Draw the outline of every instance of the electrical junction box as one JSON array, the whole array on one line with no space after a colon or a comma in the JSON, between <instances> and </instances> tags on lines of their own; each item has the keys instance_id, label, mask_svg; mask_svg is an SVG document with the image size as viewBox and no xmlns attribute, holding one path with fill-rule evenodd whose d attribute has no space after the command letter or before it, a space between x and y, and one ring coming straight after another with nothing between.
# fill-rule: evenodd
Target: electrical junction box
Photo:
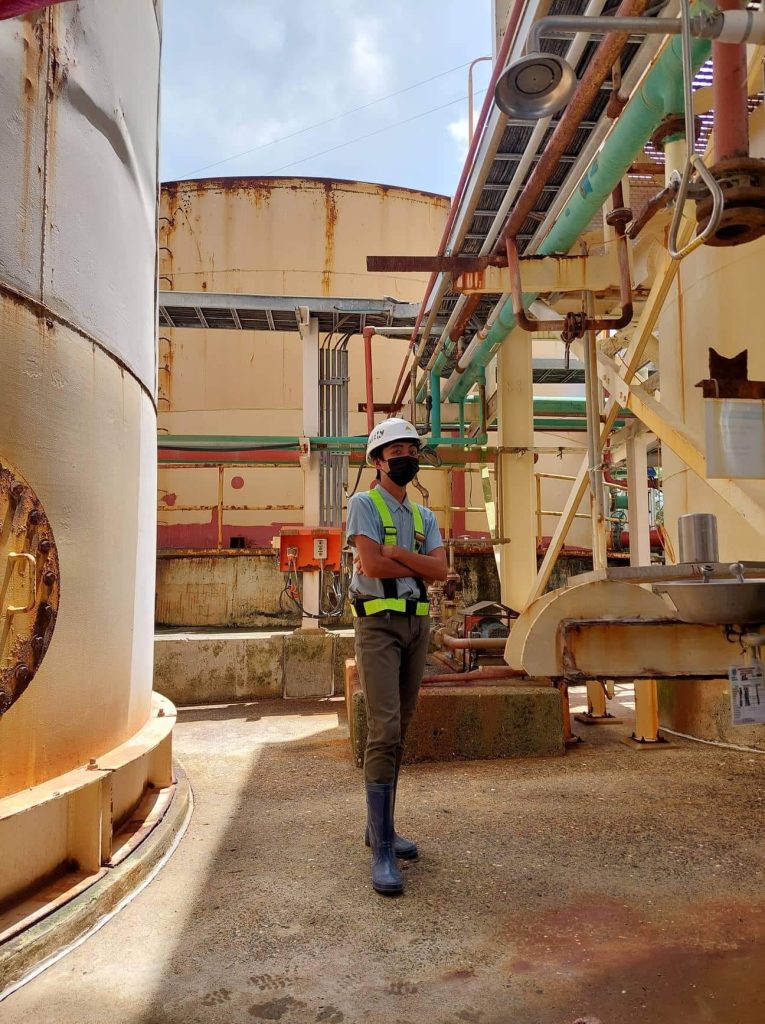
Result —
<instances>
[{"instance_id":1,"label":"electrical junction box","mask_svg":"<svg viewBox=\"0 0 765 1024\"><path fill-rule=\"evenodd\" d=\"M342 530L338 527L283 527L280 532L279 543L280 568L282 572L295 571L299 572L325 570L339 571L341 564Z\"/></svg>"}]
</instances>

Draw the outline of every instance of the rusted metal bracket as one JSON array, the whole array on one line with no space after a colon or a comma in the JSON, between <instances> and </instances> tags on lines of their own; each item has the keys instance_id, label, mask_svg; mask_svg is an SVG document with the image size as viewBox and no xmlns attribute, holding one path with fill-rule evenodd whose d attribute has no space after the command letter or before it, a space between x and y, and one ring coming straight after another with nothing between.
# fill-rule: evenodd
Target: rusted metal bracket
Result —
<instances>
[{"instance_id":1,"label":"rusted metal bracket","mask_svg":"<svg viewBox=\"0 0 765 1024\"><path fill-rule=\"evenodd\" d=\"M748 349L744 350L734 357L730 358L721 355L709 347L709 369L710 377L699 382L695 386L701 388L704 398L765 400L765 381L753 380L748 379Z\"/></svg>"},{"instance_id":2,"label":"rusted metal bracket","mask_svg":"<svg viewBox=\"0 0 765 1024\"><path fill-rule=\"evenodd\" d=\"M449 273L458 276L466 272L475 272L484 270L490 266L506 266L506 256L502 254L472 257L458 256L367 256L367 271L384 273L415 272Z\"/></svg>"},{"instance_id":3,"label":"rusted metal bracket","mask_svg":"<svg viewBox=\"0 0 765 1024\"><path fill-rule=\"evenodd\" d=\"M624 327L632 321L633 311L629 259L626 236L621 232L617 237L617 250L619 267L621 312L617 317L590 318L580 314L570 314L559 320L548 320L540 321L529 317L524 307L518 249L514 238L508 237L506 244L508 268L509 272L514 315L519 326L528 332L549 331L564 331L563 341L569 342L584 335L586 331L617 330Z\"/></svg>"}]
</instances>

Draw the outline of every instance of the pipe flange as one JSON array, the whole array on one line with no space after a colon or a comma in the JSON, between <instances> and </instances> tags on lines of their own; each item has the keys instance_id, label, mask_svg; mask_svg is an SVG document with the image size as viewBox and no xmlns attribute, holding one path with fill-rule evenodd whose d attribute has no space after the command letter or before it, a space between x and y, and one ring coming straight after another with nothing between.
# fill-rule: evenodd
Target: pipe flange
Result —
<instances>
[{"instance_id":1,"label":"pipe flange","mask_svg":"<svg viewBox=\"0 0 765 1024\"><path fill-rule=\"evenodd\" d=\"M756 187L751 185L732 187L726 187L722 184L725 209L744 208L756 208L765 209L765 187L760 186ZM708 195L696 204L696 222L707 221L712 210L714 200Z\"/></svg>"},{"instance_id":2,"label":"pipe flange","mask_svg":"<svg viewBox=\"0 0 765 1024\"><path fill-rule=\"evenodd\" d=\"M685 120L683 114L667 115L654 131L650 138L650 143L655 149L663 150L666 143L674 137L685 135ZM701 122L697 114L694 118L694 130L697 138Z\"/></svg>"},{"instance_id":3,"label":"pipe flange","mask_svg":"<svg viewBox=\"0 0 765 1024\"><path fill-rule=\"evenodd\" d=\"M626 228L626 225L632 222L633 218L633 213L630 208L622 207L614 209L606 215L606 223L611 226L622 226Z\"/></svg>"},{"instance_id":4,"label":"pipe flange","mask_svg":"<svg viewBox=\"0 0 765 1024\"><path fill-rule=\"evenodd\" d=\"M52 530L42 503L22 474L4 458L0 458L0 522L5 524L0 535L0 716L9 709L31 683L49 646L56 623L60 594L58 554Z\"/></svg>"},{"instance_id":5,"label":"pipe flange","mask_svg":"<svg viewBox=\"0 0 765 1024\"><path fill-rule=\"evenodd\" d=\"M736 157L719 161L709 168L712 174L722 185L725 181L729 181L733 184L751 183L753 185L765 185L765 159L746 157Z\"/></svg>"},{"instance_id":6,"label":"pipe flange","mask_svg":"<svg viewBox=\"0 0 765 1024\"><path fill-rule=\"evenodd\" d=\"M742 245L755 240L765 234L765 160L747 157L723 159L709 169L719 183L724 196L724 208L718 227L705 244L720 247ZM703 232L711 215L713 204L711 196L707 196L696 205L696 215L698 230Z\"/></svg>"},{"instance_id":7,"label":"pipe flange","mask_svg":"<svg viewBox=\"0 0 765 1024\"><path fill-rule=\"evenodd\" d=\"M706 245L721 247L745 244L755 240L765 234L765 209L761 207L749 206L741 206L724 209L716 230L706 241ZM709 216L698 223L698 229L701 233L706 226Z\"/></svg>"}]
</instances>

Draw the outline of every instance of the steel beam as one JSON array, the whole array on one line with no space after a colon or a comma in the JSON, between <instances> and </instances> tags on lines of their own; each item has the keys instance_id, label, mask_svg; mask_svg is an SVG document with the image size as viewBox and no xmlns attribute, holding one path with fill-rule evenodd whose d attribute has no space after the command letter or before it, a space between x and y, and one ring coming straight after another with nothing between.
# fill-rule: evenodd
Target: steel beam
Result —
<instances>
[{"instance_id":1,"label":"steel beam","mask_svg":"<svg viewBox=\"0 0 765 1024\"><path fill-rule=\"evenodd\" d=\"M674 619L635 619L608 620L604 619L562 619L558 625L560 673L570 682L604 678L623 679L690 678L707 679L727 677L729 666L735 655L722 627L682 623Z\"/></svg>"},{"instance_id":2,"label":"steel beam","mask_svg":"<svg viewBox=\"0 0 765 1024\"><path fill-rule=\"evenodd\" d=\"M522 291L529 294L547 294L555 292L576 292L587 291L602 292L619 286L619 268L614 247L602 254L554 256L538 258L523 258L519 259ZM511 291L511 280L508 268L487 265L471 267L467 266L454 283L454 290L466 294L503 294Z\"/></svg>"}]
</instances>

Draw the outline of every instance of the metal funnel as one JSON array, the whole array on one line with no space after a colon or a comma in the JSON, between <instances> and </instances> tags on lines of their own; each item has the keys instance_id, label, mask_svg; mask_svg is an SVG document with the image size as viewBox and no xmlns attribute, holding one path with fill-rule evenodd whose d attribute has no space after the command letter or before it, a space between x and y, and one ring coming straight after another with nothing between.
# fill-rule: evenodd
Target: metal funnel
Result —
<instances>
[{"instance_id":1,"label":"metal funnel","mask_svg":"<svg viewBox=\"0 0 765 1024\"><path fill-rule=\"evenodd\" d=\"M756 578L739 581L717 580L711 579L707 582L683 581L662 583L654 586L654 591L667 594L677 610L678 616L683 622L717 625L742 625L765 624L765 578Z\"/></svg>"}]
</instances>

